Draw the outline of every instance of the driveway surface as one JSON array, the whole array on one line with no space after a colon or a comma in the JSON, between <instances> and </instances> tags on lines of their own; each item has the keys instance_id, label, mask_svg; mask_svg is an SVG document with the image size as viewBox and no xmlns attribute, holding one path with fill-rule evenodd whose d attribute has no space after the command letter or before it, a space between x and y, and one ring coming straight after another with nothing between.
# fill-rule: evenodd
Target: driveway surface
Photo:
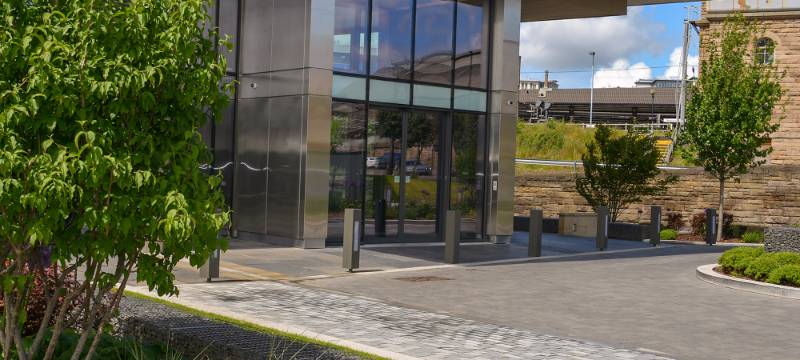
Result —
<instances>
[{"instance_id":1,"label":"driveway surface","mask_svg":"<svg viewBox=\"0 0 800 360\"><path fill-rule=\"evenodd\" d=\"M704 282L696 277L695 270L698 265L714 263L725 248L700 246L675 246L666 248L541 260L522 264L443 268L418 271L362 274L353 276L304 281L303 285L369 297L406 307L447 313L452 316L510 328L606 344L619 348L644 350L680 359L800 359L800 344L797 340L800 318L800 301L740 291Z\"/></svg>"}]
</instances>

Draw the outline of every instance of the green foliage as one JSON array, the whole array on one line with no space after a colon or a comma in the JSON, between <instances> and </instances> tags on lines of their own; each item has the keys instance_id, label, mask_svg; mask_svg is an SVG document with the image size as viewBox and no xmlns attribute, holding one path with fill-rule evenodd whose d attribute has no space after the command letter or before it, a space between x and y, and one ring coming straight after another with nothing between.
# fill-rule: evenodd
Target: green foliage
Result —
<instances>
[{"instance_id":1,"label":"green foliage","mask_svg":"<svg viewBox=\"0 0 800 360\"><path fill-rule=\"evenodd\" d=\"M751 55L759 29L739 14L726 19L722 31L712 33L702 46L706 57L701 64L701 75L691 93L687 108L687 120L682 135L682 155L694 165L703 167L705 171L714 176L720 183L719 195L720 199L719 213L724 215L724 187L727 180L746 173L751 169L765 163L765 158L773 149L769 146L770 134L777 130L779 125L772 118L774 108L778 105L783 93L780 83L782 75L773 64L757 64ZM722 218L717 227L722 230ZM722 231L717 231L718 237L722 237Z\"/></svg>"},{"instance_id":2,"label":"green foliage","mask_svg":"<svg viewBox=\"0 0 800 360\"><path fill-rule=\"evenodd\" d=\"M745 270L744 275L752 279L759 281L765 281L771 272L785 265L800 265L800 253L782 252L776 253L766 253L753 260Z\"/></svg>"},{"instance_id":3,"label":"green foliage","mask_svg":"<svg viewBox=\"0 0 800 360\"><path fill-rule=\"evenodd\" d=\"M670 229L663 229L660 233L660 238L663 240L674 240L678 237L678 233L676 230Z\"/></svg>"},{"instance_id":4,"label":"green foliage","mask_svg":"<svg viewBox=\"0 0 800 360\"><path fill-rule=\"evenodd\" d=\"M764 248L746 247L738 247L733 249L729 250L722 254L719 260L719 264L724 272L730 274L738 276L744 275L745 271L755 259L765 254Z\"/></svg>"},{"instance_id":5,"label":"green foliage","mask_svg":"<svg viewBox=\"0 0 800 360\"><path fill-rule=\"evenodd\" d=\"M763 243L764 241L764 236L763 232L755 231L747 231L749 232L745 232L742 236L742 240L746 243Z\"/></svg>"},{"instance_id":6,"label":"green foliage","mask_svg":"<svg viewBox=\"0 0 800 360\"><path fill-rule=\"evenodd\" d=\"M616 138L608 127L599 126L595 132L594 141L587 144L587 152L582 156L584 176L576 179L576 189L595 210L600 206L607 206L611 215L611 220L615 221L622 210L632 203L640 201L641 197L663 194L668 185L678 181L675 176L667 176L659 178L660 172L658 168L660 156L652 136L635 132L629 132Z\"/></svg>"},{"instance_id":7,"label":"green foliage","mask_svg":"<svg viewBox=\"0 0 800 360\"><path fill-rule=\"evenodd\" d=\"M682 214L677 212L670 212L672 213L667 213L667 227L671 229L680 230L682 229L685 223L684 219Z\"/></svg>"},{"instance_id":8,"label":"green foliage","mask_svg":"<svg viewBox=\"0 0 800 360\"><path fill-rule=\"evenodd\" d=\"M216 119L227 102L231 85L220 86L227 65L216 49L227 41L215 41L217 32L198 26L208 22L205 0L78 1L8 0L0 3L0 212L0 269L5 305L2 321L7 325L25 320L24 303L29 292L31 277L23 272L26 263L41 267L53 261L68 274L77 272L86 285L73 291L58 285L48 291L48 298L84 296L91 315L85 322L76 352L80 354L95 323L102 330L121 295L117 293L108 304L102 300L118 282L124 284L134 269L136 278L160 294L175 294L173 268L186 257L193 266L201 266L215 249L226 245L217 235L229 219L219 187L222 178L203 174L199 165L210 163L210 154L197 130L211 117ZM30 352L35 352L42 339L41 335L32 342ZM6 325L5 330L16 333L19 329ZM2 343L4 353L13 344Z\"/></svg>"},{"instance_id":9,"label":"green foliage","mask_svg":"<svg viewBox=\"0 0 800 360\"><path fill-rule=\"evenodd\" d=\"M585 144L592 140L595 130L551 120L543 124L529 124L521 122L517 122L517 158L552 160L579 160L586 150Z\"/></svg>"},{"instance_id":10,"label":"green foliage","mask_svg":"<svg viewBox=\"0 0 800 360\"><path fill-rule=\"evenodd\" d=\"M791 286L800 287L800 264L790 264L781 266L771 272L767 278L767 282L780 285L784 285Z\"/></svg>"}]
</instances>

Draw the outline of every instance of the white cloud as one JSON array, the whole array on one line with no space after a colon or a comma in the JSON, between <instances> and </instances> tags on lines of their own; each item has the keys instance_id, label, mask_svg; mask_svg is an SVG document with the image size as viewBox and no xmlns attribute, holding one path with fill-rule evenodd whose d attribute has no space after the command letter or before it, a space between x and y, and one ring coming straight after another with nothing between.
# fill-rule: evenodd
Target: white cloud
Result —
<instances>
[{"instance_id":1,"label":"white cloud","mask_svg":"<svg viewBox=\"0 0 800 360\"><path fill-rule=\"evenodd\" d=\"M636 81L642 79L652 78L652 70L648 65L643 62L632 64L627 60L623 59L617 59L610 68L602 68L595 73L594 80L594 86L598 88L633 87Z\"/></svg>"},{"instance_id":2,"label":"white cloud","mask_svg":"<svg viewBox=\"0 0 800 360\"><path fill-rule=\"evenodd\" d=\"M669 79L679 79L681 71L682 47L676 47L670 55L670 62L669 66L661 77ZM688 77L691 78L697 75L696 71L699 65L699 56L695 55L689 55L687 59L688 67Z\"/></svg>"},{"instance_id":3,"label":"white cloud","mask_svg":"<svg viewBox=\"0 0 800 360\"><path fill-rule=\"evenodd\" d=\"M590 51L597 51L597 64L608 65L617 60L629 58L644 51L655 55L664 50L658 38L665 30L664 25L645 17L640 7L630 7L627 16L536 22L522 24L521 31L520 55L523 59L523 67L534 67L539 69L560 70L587 69L591 64Z\"/></svg>"}]
</instances>

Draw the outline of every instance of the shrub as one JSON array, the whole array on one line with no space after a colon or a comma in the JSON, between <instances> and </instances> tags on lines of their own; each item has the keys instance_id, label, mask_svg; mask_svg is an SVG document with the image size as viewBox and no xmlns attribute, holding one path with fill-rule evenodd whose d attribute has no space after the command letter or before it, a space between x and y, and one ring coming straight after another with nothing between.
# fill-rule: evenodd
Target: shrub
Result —
<instances>
[{"instance_id":1,"label":"shrub","mask_svg":"<svg viewBox=\"0 0 800 360\"><path fill-rule=\"evenodd\" d=\"M765 254L765 250L763 248L743 247L739 247L727 251L720 256L719 263L723 271L724 272L730 274L739 276L744 275L745 271L755 259Z\"/></svg>"},{"instance_id":2,"label":"shrub","mask_svg":"<svg viewBox=\"0 0 800 360\"><path fill-rule=\"evenodd\" d=\"M667 214L667 228L672 229L679 231L684 227L685 223L682 213L673 212Z\"/></svg>"},{"instance_id":3,"label":"shrub","mask_svg":"<svg viewBox=\"0 0 800 360\"><path fill-rule=\"evenodd\" d=\"M759 281L764 281L769 277L770 273L784 265L800 265L800 253L782 252L777 253L766 253L751 262L744 272L744 275L752 279Z\"/></svg>"},{"instance_id":4,"label":"shrub","mask_svg":"<svg viewBox=\"0 0 800 360\"><path fill-rule=\"evenodd\" d=\"M767 278L767 282L775 284L800 287L800 265L796 264L791 264L789 265L784 265L772 271Z\"/></svg>"},{"instance_id":5,"label":"shrub","mask_svg":"<svg viewBox=\"0 0 800 360\"><path fill-rule=\"evenodd\" d=\"M665 229L660 232L660 238L663 240L675 240L677 237L678 233L676 230L670 229Z\"/></svg>"},{"instance_id":6,"label":"shrub","mask_svg":"<svg viewBox=\"0 0 800 360\"><path fill-rule=\"evenodd\" d=\"M693 216L691 221L692 231L693 235L705 236L706 232L706 218L705 213L699 213L694 215ZM723 234L727 237L732 236L733 232L732 224L734 219L732 214L725 213L723 223Z\"/></svg>"},{"instance_id":7,"label":"shrub","mask_svg":"<svg viewBox=\"0 0 800 360\"><path fill-rule=\"evenodd\" d=\"M764 239L764 235L762 232L754 231L747 231L749 232L745 232L742 236L742 240L746 243L763 243Z\"/></svg>"}]
</instances>

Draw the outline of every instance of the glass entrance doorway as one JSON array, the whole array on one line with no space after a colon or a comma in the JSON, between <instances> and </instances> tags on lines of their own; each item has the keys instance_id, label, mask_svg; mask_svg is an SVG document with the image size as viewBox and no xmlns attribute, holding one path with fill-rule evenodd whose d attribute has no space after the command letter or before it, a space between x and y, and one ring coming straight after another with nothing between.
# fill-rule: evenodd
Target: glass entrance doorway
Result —
<instances>
[{"instance_id":1,"label":"glass entrance doorway","mask_svg":"<svg viewBox=\"0 0 800 360\"><path fill-rule=\"evenodd\" d=\"M445 164L441 155L442 131L449 113L430 111L412 111L384 108L374 108L369 111L367 129L367 157L365 213L367 242L384 242L399 239L406 242L423 241L436 241L441 208L441 190L447 186L442 176Z\"/></svg>"}]
</instances>

